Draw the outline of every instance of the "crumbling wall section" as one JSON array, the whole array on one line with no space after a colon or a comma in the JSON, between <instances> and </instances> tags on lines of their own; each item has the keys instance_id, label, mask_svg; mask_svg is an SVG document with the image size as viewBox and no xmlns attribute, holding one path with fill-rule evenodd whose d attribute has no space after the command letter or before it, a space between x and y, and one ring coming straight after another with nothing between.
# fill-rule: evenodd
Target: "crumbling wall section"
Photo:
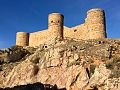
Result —
<instances>
[{"instance_id":1,"label":"crumbling wall section","mask_svg":"<svg viewBox=\"0 0 120 90\"><path fill-rule=\"evenodd\" d=\"M76 39L83 39L84 40L89 39L89 32L87 28L86 24L83 24L76 26L72 28L65 28L64 31L64 37L66 37Z\"/></svg>"}]
</instances>

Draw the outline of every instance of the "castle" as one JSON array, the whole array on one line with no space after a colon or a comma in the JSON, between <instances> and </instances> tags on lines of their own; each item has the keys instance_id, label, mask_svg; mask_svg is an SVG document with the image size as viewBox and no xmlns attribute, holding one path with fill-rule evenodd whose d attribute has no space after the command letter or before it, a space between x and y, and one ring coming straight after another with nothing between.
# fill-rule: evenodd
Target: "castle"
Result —
<instances>
[{"instance_id":1,"label":"castle","mask_svg":"<svg viewBox=\"0 0 120 90\"><path fill-rule=\"evenodd\" d=\"M99 8L94 8L96 9L92 9L87 12L87 16L85 20L85 23L82 24L71 28L69 28L65 26L64 25L64 17L63 15L59 13L55 13L49 14L48 19L48 29L46 30L44 30L36 32L31 33L23 32L17 32L16 37L16 45L23 46L37 46L44 43L49 41L50 40L57 38L62 39L67 37L68 38L81 39L85 40L92 39L97 39L106 38L106 32L105 15L104 10L103 10Z\"/></svg>"}]
</instances>

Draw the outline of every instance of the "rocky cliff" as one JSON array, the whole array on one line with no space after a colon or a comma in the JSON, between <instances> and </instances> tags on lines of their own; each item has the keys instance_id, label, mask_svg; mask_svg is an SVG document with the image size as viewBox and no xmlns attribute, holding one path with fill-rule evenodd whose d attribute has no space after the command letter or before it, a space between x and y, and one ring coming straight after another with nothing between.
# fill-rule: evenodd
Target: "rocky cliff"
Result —
<instances>
[{"instance_id":1,"label":"rocky cliff","mask_svg":"<svg viewBox=\"0 0 120 90\"><path fill-rule=\"evenodd\" d=\"M66 39L62 41L56 40L54 42L50 42L45 44L42 44L37 47L24 47L14 46L10 48L2 50L0 50L0 84L1 88L13 88L17 86L23 85L27 85L31 84L33 85L38 82L49 85L56 85L58 89L62 89L63 88L67 90L120 90L120 40L110 39L85 40L87 41L81 40Z\"/></svg>"}]
</instances>

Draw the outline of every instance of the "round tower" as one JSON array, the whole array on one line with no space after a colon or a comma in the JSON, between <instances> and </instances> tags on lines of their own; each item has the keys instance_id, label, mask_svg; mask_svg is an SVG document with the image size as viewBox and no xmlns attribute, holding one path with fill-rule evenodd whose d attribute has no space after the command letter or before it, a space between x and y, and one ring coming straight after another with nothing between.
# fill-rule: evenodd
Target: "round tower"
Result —
<instances>
[{"instance_id":1,"label":"round tower","mask_svg":"<svg viewBox=\"0 0 120 90\"><path fill-rule=\"evenodd\" d=\"M62 14L58 13L51 13L53 14L49 14L48 19L48 29L52 34L51 33L52 37L52 38L56 38L63 39L63 28L64 20L64 16Z\"/></svg>"},{"instance_id":2,"label":"round tower","mask_svg":"<svg viewBox=\"0 0 120 90\"><path fill-rule=\"evenodd\" d=\"M16 37L16 45L21 46L28 46L29 42L29 33L23 32L17 32Z\"/></svg>"},{"instance_id":3,"label":"round tower","mask_svg":"<svg viewBox=\"0 0 120 90\"><path fill-rule=\"evenodd\" d=\"M87 27L90 33L89 32L90 36L89 34L90 37L88 38L93 39L106 38L106 30L105 15L104 10L103 10L99 8L95 8L97 9L92 9L87 12L87 16L86 21Z\"/></svg>"}]
</instances>

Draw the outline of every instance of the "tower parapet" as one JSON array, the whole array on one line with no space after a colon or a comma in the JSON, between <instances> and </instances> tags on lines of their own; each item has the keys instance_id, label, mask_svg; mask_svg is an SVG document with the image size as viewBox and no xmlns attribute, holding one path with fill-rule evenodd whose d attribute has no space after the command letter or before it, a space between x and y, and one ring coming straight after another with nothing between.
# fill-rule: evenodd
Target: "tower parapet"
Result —
<instances>
[{"instance_id":1,"label":"tower parapet","mask_svg":"<svg viewBox=\"0 0 120 90\"><path fill-rule=\"evenodd\" d=\"M16 37L16 45L21 46L28 46L29 42L29 33L25 32L17 32Z\"/></svg>"},{"instance_id":2,"label":"tower parapet","mask_svg":"<svg viewBox=\"0 0 120 90\"><path fill-rule=\"evenodd\" d=\"M97 9L92 9L87 12L87 15L86 22L88 30L90 30L90 31L89 35L90 33L89 37L90 35L89 39L93 39L106 38L106 32L105 19L105 15L104 10L103 10L99 8L95 8Z\"/></svg>"},{"instance_id":3,"label":"tower parapet","mask_svg":"<svg viewBox=\"0 0 120 90\"><path fill-rule=\"evenodd\" d=\"M52 38L55 38L63 39L63 28L64 20L64 16L62 14L58 13L51 13L53 14L49 14L48 19L48 30L53 34L50 34L54 37Z\"/></svg>"}]
</instances>

